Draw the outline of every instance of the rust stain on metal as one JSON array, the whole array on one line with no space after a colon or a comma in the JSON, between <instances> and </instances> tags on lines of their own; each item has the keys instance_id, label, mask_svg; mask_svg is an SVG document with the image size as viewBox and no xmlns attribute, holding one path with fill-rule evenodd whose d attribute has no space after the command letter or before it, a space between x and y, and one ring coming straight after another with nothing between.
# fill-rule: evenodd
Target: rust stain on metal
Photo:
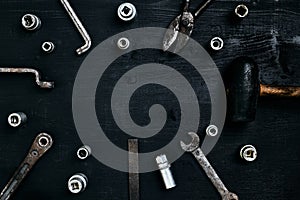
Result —
<instances>
[{"instance_id":1,"label":"rust stain on metal","mask_svg":"<svg viewBox=\"0 0 300 200\"><path fill-rule=\"evenodd\" d=\"M286 86L274 86L260 85L260 96L268 96L285 97L300 97L300 87Z\"/></svg>"},{"instance_id":2,"label":"rust stain on metal","mask_svg":"<svg viewBox=\"0 0 300 200\"><path fill-rule=\"evenodd\" d=\"M0 73L31 73L35 75L35 80L37 85L41 88L45 88L47 89L54 88L54 82L51 82L41 81L41 77L40 73L36 70L31 68L0 68Z\"/></svg>"}]
</instances>

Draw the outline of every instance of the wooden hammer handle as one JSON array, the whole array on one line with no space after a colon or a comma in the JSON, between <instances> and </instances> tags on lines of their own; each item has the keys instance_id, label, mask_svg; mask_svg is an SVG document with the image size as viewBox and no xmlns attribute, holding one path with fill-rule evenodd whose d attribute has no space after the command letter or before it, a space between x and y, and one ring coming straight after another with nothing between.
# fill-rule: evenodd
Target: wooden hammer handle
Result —
<instances>
[{"instance_id":1,"label":"wooden hammer handle","mask_svg":"<svg viewBox=\"0 0 300 200\"><path fill-rule=\"evenodd\" d=\"M262 85L261 83L260 88L260 96L267 96L284 97L300 97L300 87L288 86L272 86Z\"/></svg>"}]
</instances>

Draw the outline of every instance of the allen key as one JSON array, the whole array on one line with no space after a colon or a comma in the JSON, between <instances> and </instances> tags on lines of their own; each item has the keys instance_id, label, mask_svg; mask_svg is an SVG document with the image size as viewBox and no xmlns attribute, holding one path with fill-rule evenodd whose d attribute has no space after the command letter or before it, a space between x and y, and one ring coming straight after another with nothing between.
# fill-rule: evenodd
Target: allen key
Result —
<instances>
[{"instance_id":1,"label":"allen key","mask_svg":"<svg viewBox=\"0 0 300 200\"><path fill-rule=\"evenodd\" d=\"M83 38L85 42L85 44L81 47L76 50L77 54L80 55L83 53L84 53L90 49L91 45L91 39L88 33L85 28L82 24L75 12L68 1L69 0L61 0L61 2L71 18L76 27Z\"/></svg>"},{"instance_id":2,"label":"allen key","mask_svg":"<svg viewBox=\"0 0 300 200\"><path fill-rule=\"evenodd\" d=\"M54 88L54 82L49 82L41 81L41 77L40 72L37 71L37 70L30 68L0 68L0 73L31 73L35 75L36 84L41 88L48 89Z\"/></svg>"}]
</instances>

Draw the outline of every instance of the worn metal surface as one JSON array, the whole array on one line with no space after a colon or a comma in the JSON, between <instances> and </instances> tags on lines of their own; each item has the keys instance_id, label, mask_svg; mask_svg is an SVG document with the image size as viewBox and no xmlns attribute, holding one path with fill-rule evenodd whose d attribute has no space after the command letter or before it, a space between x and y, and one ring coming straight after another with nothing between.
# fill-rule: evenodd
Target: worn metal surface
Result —
<instances>
[{"instance_id":1,"label":"worn metal surface","mask_svg":"<svg viewBox=\"0 0 300 200\"><path fill-rule=\"evenodd\" d=\"M0 199L3 200L8 200L15 191L26 176L28 173L36 163L51 147L53 143L51 136L45 133L40 133L35 139L27 155L24 160L16 171L15 173L9 181L8 183L2 191L0 195Z\"/></svg>"},{"instance_id":2,"label":"worn metal surface","mask_svg":"<svg viewBox=\"0 0 300 200\"><path fill-rule=\"evenodd\" d=\"M260 96L266 96L283 97L300 97L300 87L298 87L294 86L294 87L285 86L279 87L281 86L274 86L260 85Z\"/></svg>"},{"instance_id":3,"label":"worn metal surface","mask_svg":"<svg viewBox=\"0 0 300 200\"><path fill-rule=\"evenodd\" d=\"M187 133L191 136L192 140L192 142L188 144L185 144L185 143L181 141L181 146L183 150L188 152L192 152L192 153L202 168L205 172L207 176L211 181L215 187L218 191L222 198L222 200L238 200L238 196L237 195L233 193L228 191L221 179L220 179L218 175L207 159L205 155L199 146L199 140L200 142L199 136L195 133L191 132Z\"/></svg>"},{"instance_id":4,"label":"worn metal surface","mask_svg":"<svg viewBox=\"0 0 300 200\"><path fill-rule=\"evenodd\" d=\"M37 85L41 88L49 89L54 88L54 82L51 82L41 81L41 76L39 72L37 70L29 68L0 68L0 73L31 73L35 75L35 80Z\"/></svg>"},{"instance_id":5,"label":"worn metal surface","mask_svg":"<svg viewBox=\"0 0 300 200\"><path fill-rule=\"evenodd\" d=\"M140 199L139 182L139 168L138 149L138 140L136 139L129 139L128 142L128 152L129 170L129 174L128 172L129 180L129 199L132 200L138 200Z\"/></svg>"}]
</instances>

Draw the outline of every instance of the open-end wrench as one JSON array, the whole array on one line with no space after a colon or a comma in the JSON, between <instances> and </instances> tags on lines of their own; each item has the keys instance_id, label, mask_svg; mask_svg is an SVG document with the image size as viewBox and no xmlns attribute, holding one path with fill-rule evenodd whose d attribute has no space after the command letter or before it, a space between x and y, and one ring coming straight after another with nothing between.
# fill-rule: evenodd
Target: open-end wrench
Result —
<instances>
[{"instance_id":1,"label":"open-end wrench","mask_svg":"<svg viewBox=\"0 0 300 200\"><path fill-rule=\"evenodd\" d=\"M46 133L40 133L35 139L28 153L28 154L15 173L10 180L3 190L0 195L0 200L8 200L15 191L19 185L29 172L37 161L38 161L40 157L42 157L47 150L52 146L53 142L51 136Z\"/></svg>"},{"instance_id":2,"label":"open-end wrench","mask_svg":"<svg viewBox=\"0 0 300 200\"><path fill-rule=\"evenodd\" d=\"M229 192L209 162L202 151L199 146L200 141L199 137L196 133L190 132L191 133L187 133L192 137L192 142L188 145L181 141L181 147L184 151L192 153L205 172L208 177L216 188L220 194L222 198L222 200L238 200L238 196L235 194L231 192Z\"/></svg>"}]
</instances>

